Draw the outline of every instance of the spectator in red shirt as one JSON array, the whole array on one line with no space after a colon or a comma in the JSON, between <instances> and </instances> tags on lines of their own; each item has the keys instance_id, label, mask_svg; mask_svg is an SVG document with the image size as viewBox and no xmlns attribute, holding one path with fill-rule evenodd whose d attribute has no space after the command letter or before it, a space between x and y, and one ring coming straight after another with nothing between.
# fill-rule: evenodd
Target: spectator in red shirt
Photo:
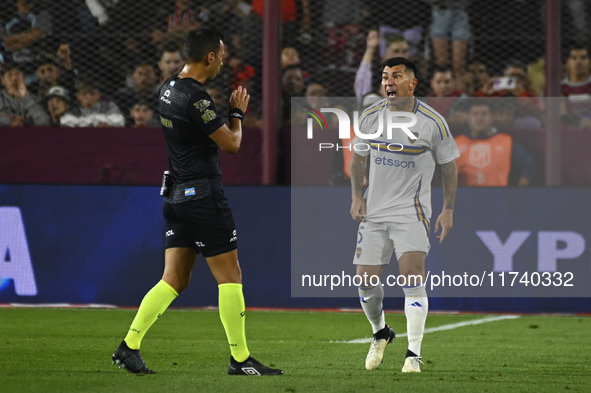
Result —
<instances>
[{"instance_id":1,"label":"spectator in red shirt","mask_svg":"<svg viewBox=\"0 0 591 393\"><path fill-rule=\"evenodd\" d=\"M529 88L529 83L527 77L527 69L525 65L518 61L514 60L509 62L505 68L503 76L515 78L511 88L500 87L495 82L499 81L499 77L491 77L488 81L475 95L477 97L506 97L510 96L515 97L537 97L537 94Z\"/></svg>"},{"instance_id":2,"label":"spectator in red shirt","mask_svg":"<svg viewBox=\"0 0 591 393\"><path fill-rule=\"evenodd\" d=\"M162 50L168 44L173 43L182 44L189 31L197 29L201 27L203 21L200 21L198 14L193 8L194 0L175 0L175 7L172 13L169 14L166 19L166 30L154 30L152 33L152 43L160 49Z\"/></svg>"},{"instance_id":3,"label":"spectator in red shirt","mask_svg":"<svg viewBox=\"0 0 591 393\"><path fill-rule=\"evenodd\" d=\"M443 116L446 117L450 108L454 104L456 98L462 95L461 91L456 88L454 76L451 66L444 65L446 66L436 66L430 82L431 89L431 93L427 95L427 103Z\"/></svg>"},{"instance_id":4,"label":"spectator in red shirt","mask_svg":"<svg viewBox=\"0 0 591 393\"><path fill-rule=\"evenodd\" d=\"M464 92L469 96L475 96L478 91L486 85L490 78L490 76L487 67L482 63L477 61L470 64L465 75L465 87Z\"/></svg>"},{"instance_id":5,"label":"spectator in red shirt","mask_svg":"<svg viewBox=\"0 0 591 393\"><path fill-rule=\"evenodd\" d=\"M588 50L584 45L574 45L570 51L569 57L566 62L565 67L567 74L566 78L561 82L561 94L568 99L562 107L562 121L570 126L584 128L591 128L591 61Z\"/></svg>"},{"instance_id":6,"label":"spectator in red shirt","mask_svg":"<svg viewBox=\"0 0 591 393\"><path fill-rule=\"evenodd\" d=\"M475 97L490 97L494 98L509 97L517 97L520 108L520 117L526 128L537 128L542 125L539 120L541 116L541 102L537 100L538 95L534 91L530 89L527 74L527 69L525 65L518 61L514 60L507 63L503 76L512 79L504 79L509 86L504 86L499 82L502 82L501 77L494 77L489 80L483 88L476 93Z\"/></svg>"}]
</instances>

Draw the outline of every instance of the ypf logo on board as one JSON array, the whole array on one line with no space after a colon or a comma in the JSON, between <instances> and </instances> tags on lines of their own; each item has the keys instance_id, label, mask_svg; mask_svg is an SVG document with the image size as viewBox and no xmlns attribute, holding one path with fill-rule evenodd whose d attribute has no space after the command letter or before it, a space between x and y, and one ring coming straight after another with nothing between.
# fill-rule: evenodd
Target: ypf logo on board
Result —
<instances>
[{"instance_id":1,"label":"ypf logo on board","mask_svg":"<svg viewBox=\"0 0 591 393\"><path fill-rule=\"evenodd\" d=\"M16 294L20 296L33 296L37 295L37 288L32 264L29 252L24 226L20 209L17 207L0 207L0 292L10 278L13 280Z\"/></svg>"}]
</instances>

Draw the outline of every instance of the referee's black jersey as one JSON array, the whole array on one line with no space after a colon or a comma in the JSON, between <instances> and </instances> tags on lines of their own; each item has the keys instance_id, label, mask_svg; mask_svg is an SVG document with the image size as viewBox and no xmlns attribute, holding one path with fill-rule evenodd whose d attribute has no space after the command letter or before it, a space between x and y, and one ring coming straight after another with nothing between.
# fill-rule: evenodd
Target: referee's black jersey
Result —
<instances>
[{"instance_id":1,"label":"referee's black jersey","mask_svg":"<svg viewBox=\"0 0 591 393\"><path fill-rule=\"evenodd\" d=\"M158 102L158 109L161 119L162 128L169 157L169 169L174 183L181 183L195 179L214 178L220 178L221 174L218 156L218 145L208 136L224 125L223 121L216 111L212 99L200 82L190 78L179 79L178 74L165 81L160 90Z\"/></svg>"}]
</instances>

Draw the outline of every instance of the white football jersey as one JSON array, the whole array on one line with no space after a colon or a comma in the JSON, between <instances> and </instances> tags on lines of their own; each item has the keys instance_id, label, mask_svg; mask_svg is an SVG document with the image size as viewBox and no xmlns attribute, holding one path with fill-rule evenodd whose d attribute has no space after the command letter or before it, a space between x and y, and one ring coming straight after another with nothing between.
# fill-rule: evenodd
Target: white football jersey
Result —
<instances>
[{"instance_id":1,"label":"white football jersey","mask_svg":"<svg viewBox=\"0 0 591 393\"><path fill-rule=\"evenodd\" d=\"M363 134L373 134L378 130L380 115L383 120L383 131L381 136L369 139L363 139L356 136L354 140L357 155L365 156L370 155L369 185L365 197L367 201L366 220L379 223L384 222L406 223L419 221L428 222L431 217L431 183L436 163L443 164L450 162L460 155L454 139L444 118L429 106L413 97L414 103L412 111L417 117L416 125L408 128L418 139L412 139L400 128L393 128L391 139L387 139L386 124L386 117L388 106L386 99L377 102L365 110L359 119L359 131ZM410 118L404 118L399 123L409 122Z\"/></svg>"}]
</instances>

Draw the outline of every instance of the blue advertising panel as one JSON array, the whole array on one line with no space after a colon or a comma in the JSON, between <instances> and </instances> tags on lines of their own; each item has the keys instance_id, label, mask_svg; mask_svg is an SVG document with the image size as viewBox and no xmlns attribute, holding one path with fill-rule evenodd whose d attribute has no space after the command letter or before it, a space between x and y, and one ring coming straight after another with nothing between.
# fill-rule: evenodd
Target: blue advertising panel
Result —
<instances>
[{"instance_id":1,"label":"blue advertising panel","mask_svg":"<svg viewBox=\"0 0 591 393\"><path fill-rule=\"evenodd\" d=\"M158 187L114 186L0 185L0 303L60 303L83 304L91 303L137 306L144 295L161 277L164 257L164 224ZM350 195L346 188L291 189L287 187L227 187L226 193L235 216L246 303L248 307L359 308L355 287L340 297L328 297L324 294L293 295L294 285L300 282L302 273L310 273L308 257L314 267L323 266L330 260L336 260L339 271L354 274L352 263L358 225L349 218ZM494 232L503 245L513 245L514 253L498 252L498 264L503 267L511 253L514 268L521 270L556 264L558 271L571 270L577 274L591 271L591 232L588 228L589 215L584 202L590 199L590 190L502 189L459 189L455 225L446 242L440 245L433 239L427 266L462 266L466 263L486 264L488 271L495 268L495 256L488 248L495 245L493 236L488 247L476 232ZM522 298L433 297L436 288L430 292L432 309L480 311L551 312L591 312L591 300L584 298ZM191 286L171 305L175 307L217 306L217 285L201 256L194 270ZM386 309L402 308L402 299L393 297L385 300ZM441 198L441 189L433 189L434 207ZM308 205L295 213L289 210L301 202ZM395 275L397 268L393 263L386 272ZM395 288L390 288L389 296L397 296ZM325 234L335 235L327 240Z\"/></svg>"},{"instance_id":2,"label":"blue advertising panel","mask_svg":"<svg viewBox=\"0 0 591 393\"><path fill-rule=\"evenodd\" d=\"M591 189L479 188L460 188L457 194L453 228L444 242L440 244L432 232L430 237L431 247L426 264L428 293L435 297L591 297L591 231L589 225L591 210L588 206L591 195ZM356 297L354 260L362 251L359 224L353 221L349 213L351 201L350 190L346 188L293 187L292 192L292 296ZM380 279L387 296L404 296L400 286L406 285L394 259ZM431 233L442 205L442 189L435 188L432 195L434 215L431 220Z\"/></svg>"},{"instance_id":3,"label":"blue advertising panel","mask_svg":"<svg viewBox=\"0 0 591 393\"><path fill-rule=\"evenodd\" d=\"M93 303L137 306L146 292L161 278L163 268L165 227L162 215L162 202L158 187L0 185L0 303L69 303L82 304ZM289 188L240 187L227 189L226 194L233 209L237 228L240 264L243 270L244 292L249 306L290 307L289 280ZM194 271L191 286L173 303L175 307L217 306L217 286L204 260L200 257Z\"/></svg>"}]
</instances>

